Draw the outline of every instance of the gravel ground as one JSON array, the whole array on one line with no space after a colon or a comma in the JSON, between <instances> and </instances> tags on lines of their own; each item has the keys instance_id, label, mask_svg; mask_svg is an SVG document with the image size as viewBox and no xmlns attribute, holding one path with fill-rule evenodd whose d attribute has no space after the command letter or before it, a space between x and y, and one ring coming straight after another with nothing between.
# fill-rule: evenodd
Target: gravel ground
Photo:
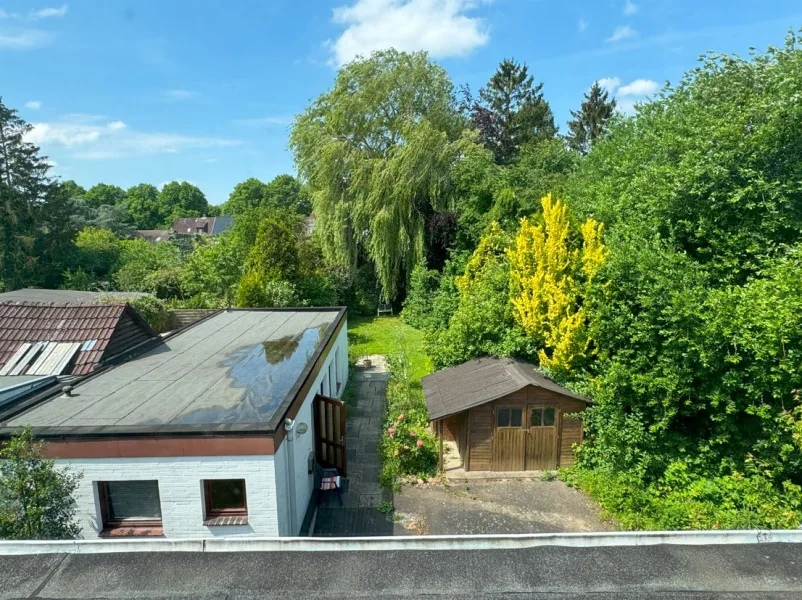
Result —
<instances>
[{"instance_id":1,"label":"gravel ground","mask_svg":"<svg viewBox=\"0 0 802 600\"><path fill-rule=\"evenodd\" d=\"M394 534L430 535L453 534L461 535L474 534L542 533L593 531L606 531L612 528L610 523L602 520L599 507L583 494L559 481L521 480L480 480L464 483L410 485L394 495L395 523Z\"/></svg>"}]
</instances>

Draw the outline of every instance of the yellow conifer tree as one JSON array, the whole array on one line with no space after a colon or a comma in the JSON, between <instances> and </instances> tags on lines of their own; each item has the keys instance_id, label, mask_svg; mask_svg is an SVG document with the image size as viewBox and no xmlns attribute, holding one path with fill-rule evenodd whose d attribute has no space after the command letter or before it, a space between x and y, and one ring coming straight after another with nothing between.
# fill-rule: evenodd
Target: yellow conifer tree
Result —
<instances>
[{"instance_id":1,"label":"yellow conifer tree","mask_svg":"<svg viewBox=\"0 0 802 600\"><path fill-rule=\"evenodd\" d=\"M542 365L556 371L567 371L588 352L591 341L588 335L585 312L580 303L588 286L605 260L606 251L601 240L603 225L590 218L581 226L582 248L573 248L571 242L571 225L566 206L549 195L542 199L543 225L534 225L529 219L523 218L512 248L509 249L511 297L515 318L527 335L533 338L541 347L538 354Z\"/></svg>"}]
</instances>

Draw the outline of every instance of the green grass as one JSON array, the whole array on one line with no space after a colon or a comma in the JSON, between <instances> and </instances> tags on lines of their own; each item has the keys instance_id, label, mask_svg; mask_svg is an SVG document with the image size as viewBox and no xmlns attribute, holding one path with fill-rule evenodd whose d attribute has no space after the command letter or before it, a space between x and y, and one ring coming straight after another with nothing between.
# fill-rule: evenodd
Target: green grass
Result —
<instances>
[{"instance_id":1,"label":"green grass","mask_svg":"<svg viewBox=\"0 0 802 600\"><path fill-rule=\"evenodd\" d=\"M348 329L349 351L349 362L353 364L356 359L362 356L374 354L391 355L402 343L406 349L412 368L411 378L413 382L418 383L422 377L432 372L433 368L431 360L424 352L423 336L422 332L406 324L398 316L362 317L349 317Z\"/></svg>"}]
</instances>

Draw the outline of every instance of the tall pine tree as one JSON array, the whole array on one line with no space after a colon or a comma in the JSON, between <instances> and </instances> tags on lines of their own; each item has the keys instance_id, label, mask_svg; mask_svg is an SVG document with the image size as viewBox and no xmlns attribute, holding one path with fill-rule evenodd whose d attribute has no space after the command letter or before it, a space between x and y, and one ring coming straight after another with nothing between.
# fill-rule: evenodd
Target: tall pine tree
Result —
<instances>
[{"instance_id":1,"label":"tall pine tree","mask_svg":"<svg viewBox=\"0 0 802 600\"><path fill-rule=\"evenodd\" d=\"M568 124L569 132L566 136L566 142L571 149L583 155L589 152L593 143L605 133L609 121L613 115L616 107L616 99L609 99L609 92L602 88L597 81L585 95L579 111L571 111L572 119Z\"/></svg>"},{"instance_id":2,"label":"tall pine tree","mask_svg":"<svg viewBox=\"0 0 802 600\"><path fill-rule=\"evenodd\" d=\"M17 115L16 110L6 107L0 98L0 285L7 290L13 290L25 285L54 286L58 284L65 256L75 234L70 217L70 199L57 183L48 176L49 165L45 157L40 155L38 147L24 140L31 127Z\"/></svg>"},{"instance_id":3,"label":"tall pine tree","mask_svg":"<svg viewBox=\"0 0 802 600\"><path fill-rule=\"evenodd\" d=\"M480 90L478 101L473 99L468 88L463 88L463 97L462 108L467 113L473 125L479 132L486 147L493 152L497 163L507 164L516 158L522 146L529 143L553 138L557 131L552 110L542 94L543 83L534 84L533 76L529 74L527 66L510 59L504 59L485 87Z\"/></svg>"}]
</instances>

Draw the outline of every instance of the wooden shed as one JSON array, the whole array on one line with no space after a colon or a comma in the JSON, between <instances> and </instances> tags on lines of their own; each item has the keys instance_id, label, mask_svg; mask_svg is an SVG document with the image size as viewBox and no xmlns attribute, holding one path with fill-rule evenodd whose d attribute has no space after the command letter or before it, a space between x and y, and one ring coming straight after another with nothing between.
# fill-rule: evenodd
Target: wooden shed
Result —
<instances>
[{"instance_id":1,"label":"wooden shed","mask_svg":"<svg viewBox=\"0 0 802 600\"><path fill-rule=\"evenodd\" d=\"M486 357L470 361L455 367L439 371L423 378L423 387L431 421L442 439L455 441L465 470L515 471L532 470L548 470L571 465L574 461L572 446L582 442L581 420L567 415L581 413L590 401L560 386L545 376L532 364L509 358Z\"/></svg>"}]
</instances>

